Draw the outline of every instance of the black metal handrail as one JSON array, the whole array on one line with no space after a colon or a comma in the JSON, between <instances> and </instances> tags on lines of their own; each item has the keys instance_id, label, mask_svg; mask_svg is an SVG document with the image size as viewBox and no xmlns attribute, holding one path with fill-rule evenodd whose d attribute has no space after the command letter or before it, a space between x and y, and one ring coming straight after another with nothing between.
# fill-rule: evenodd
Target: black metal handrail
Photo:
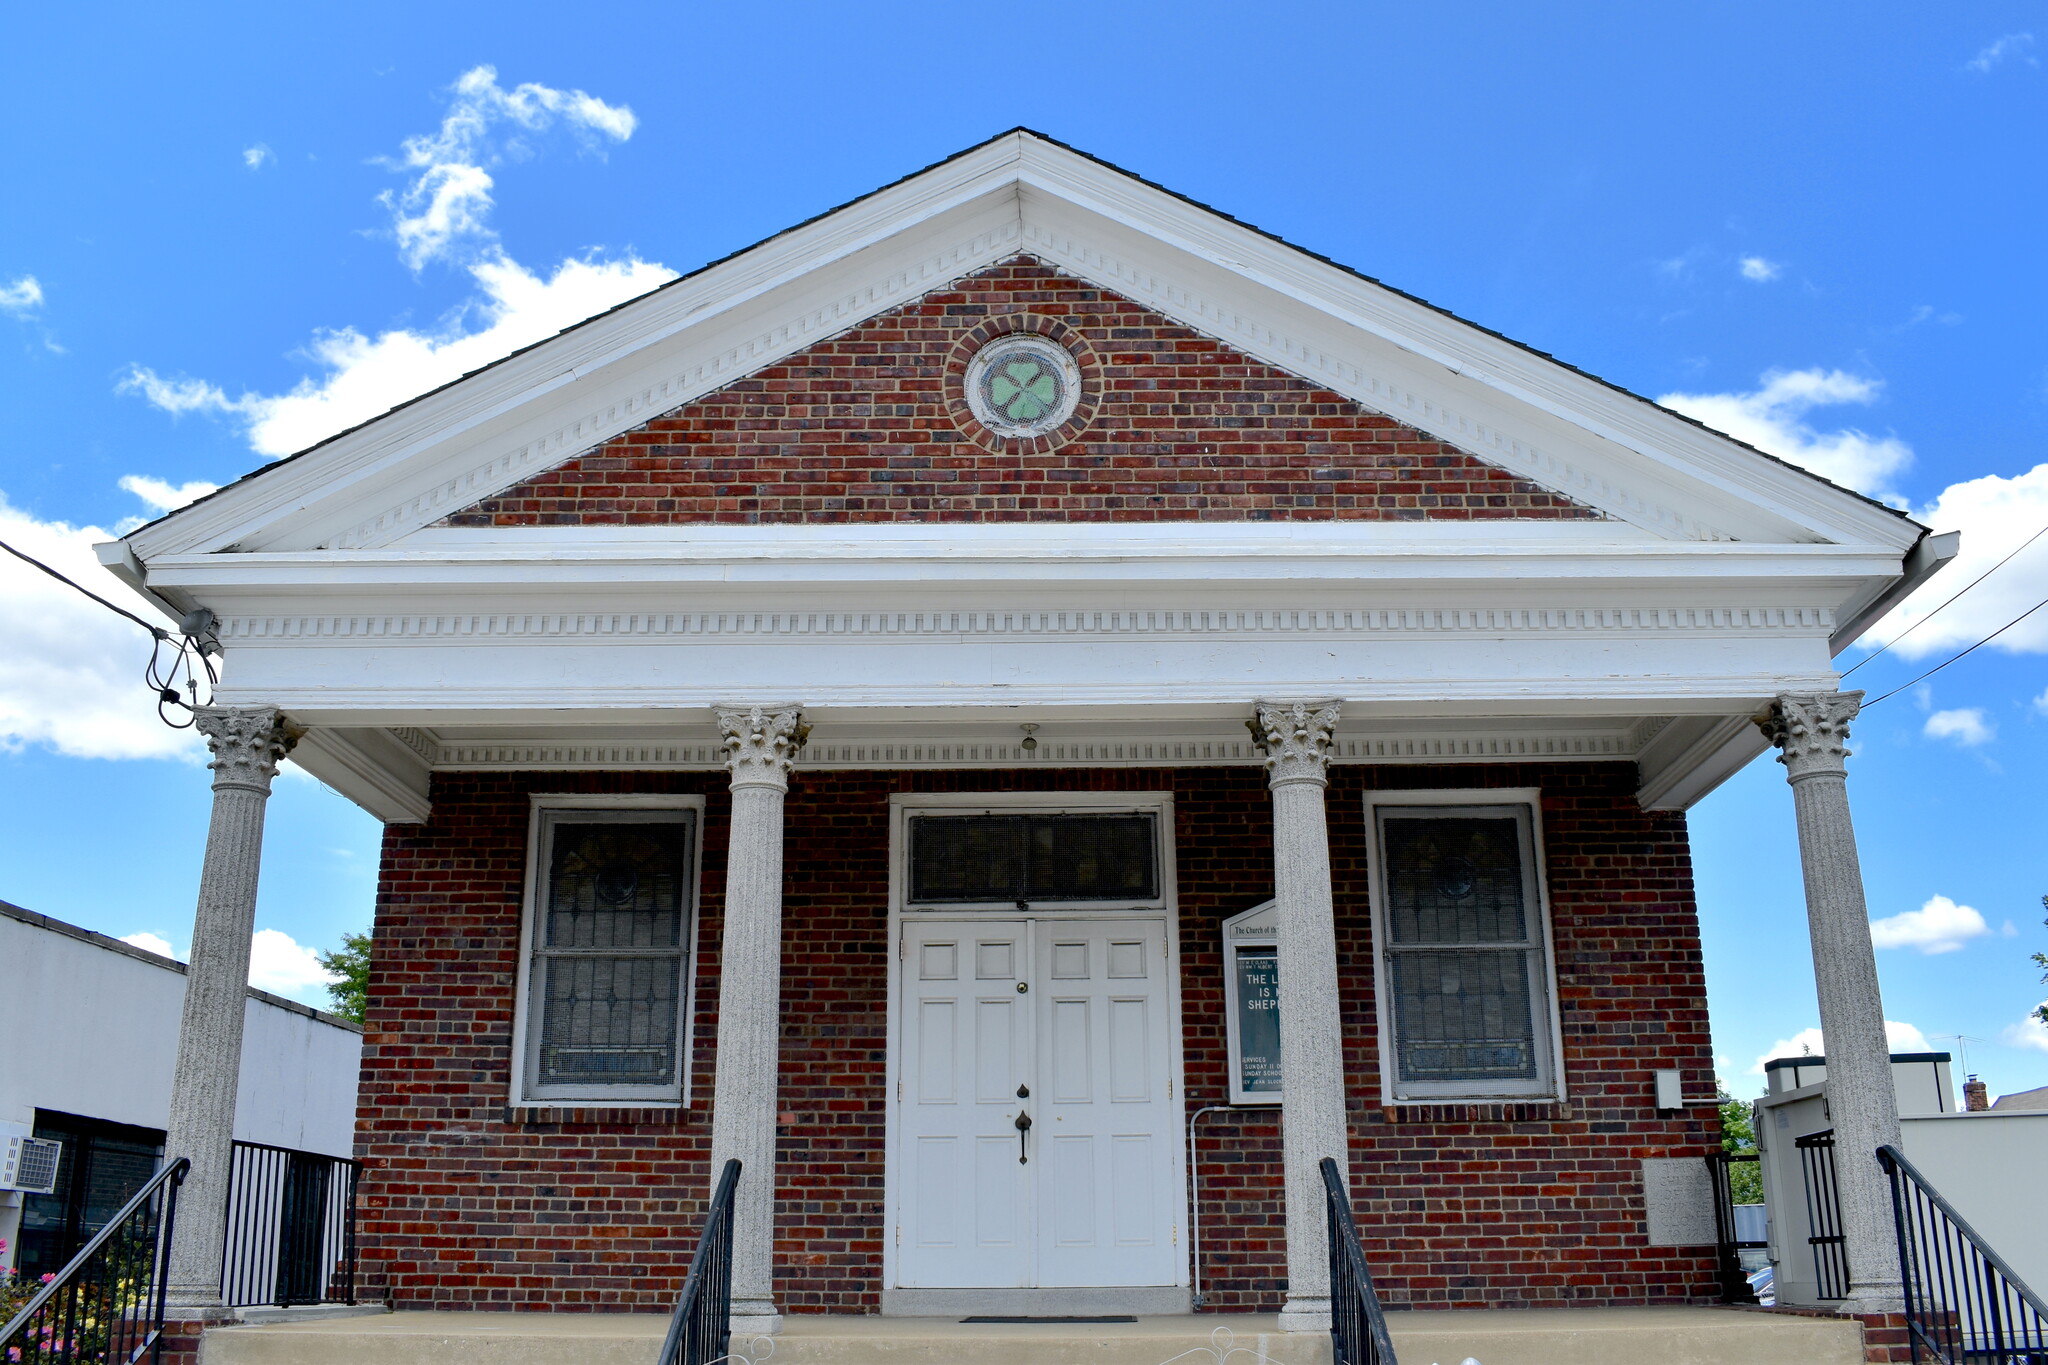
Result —
<instances>
[{"instance_id":1,"label":"black metal handrail","mask_svg":"<svg viewBox=\"0 0 2048 1365\"><path fill-rule=\"evenodd\" d=\"M1330 1263L1330 1292L1334 1365L1398 1365L1383 1314L1364 1256L1342 1176L1334 1159L1325 1157L1319 1164L1325 1189Z\"/></svg>"},{"instance_id":2,"label":"black metal handrail","mask_svg":"<svg viewBox=\"0 0 2048 1365\"><path fill-rule=\"evenodd\" d=\"M1876 1157L1889 1177L1913 1358L1959 1365L1966 1361L1984 1361L2002 1365L2048 1365L2048 1304L2024 1283L1896 1147L1880 1146Z\"/></svg>"},{"instance_id":3,"label":"black metal handrail","mask_svg":"<svg viewBox=\"0 0 2048 1365\"><path fill-rule=\"evenodd\" d=\"M357 1259L356 1204L361 1165L353 1160L238 1140L233 1146L222 1269L223 1303L236 1307L258 1305L297 1306L334 1302L355 1304Z\"/></svg>"},{"instance_id":4,"label":"black metal handrail","mask_svg":"<svg viewBox=\"0 0 2048 1365\"><path fill-rule=\"evenodd\" d=\"M1737 1233L1730 1167L1736 1163L1758 1163L1758 1154L1721 1151L1705 1156L1713 1192L1717 1251L1717 1273L1722 1303L1755 1304L1759 1301L1740 1261L1739 1250L1766 1248L1769 1242L1740 1238Z\"/></svg>"},{"instance_id":5,"label":"black metal handrail","mask_svg":"<svg viewBox=\"0 0 2048 1365\"><path fill-rule=\"evenodd\" d=\"M709 1365L726 1357L729 1348L732 1257L735 1191L741 1165L737 1159L726 1160L704 1223L657 1365Z\"/></svg>"},{"instance_id":6,"label":"black metal handrail","mask_svg":"<svg viewBox=\"0 0 2048 1365\"><path fill-rule=\"evenodd\" d=\"M1798 1137L1794 1144L1801 1161L1809 1230L1808 1243L1812 1254L1818 1299L1838 1301L1847 1295L1850 1283L1835 1164L1835 1143L1832 1129Z\"/></svg>"},{"instance_id":7,"label":"black metal handrail","mask_svg":"<svg viewBox=\"0 0 2048 1365\"><path fill-rule=\"evenodd\" d=\"M132 1365L146 1354L154 1361L161 1358L170 1248L174 1231L178 1191L190 1169L189 1160L182 1157L160 1169L4 1327L0 1327L0 1359L18 1365Z\"/></svg>"}]
</instances>

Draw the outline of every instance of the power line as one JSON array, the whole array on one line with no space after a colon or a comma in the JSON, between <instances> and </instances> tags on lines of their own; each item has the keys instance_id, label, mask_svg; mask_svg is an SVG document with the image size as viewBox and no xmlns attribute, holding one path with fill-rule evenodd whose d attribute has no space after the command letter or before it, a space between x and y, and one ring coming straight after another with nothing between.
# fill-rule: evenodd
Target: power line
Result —
<instances>
[{"instance_id":1,"label":"power line","mask_svg":"<svg viewBox=\"0 0 2048 1365\"><path fill-rule=\"evenodd\" d=\"M2048 599L2044 599L2033 607L1987 636L1942 663L1904 684L1887 692L1866 705L1867 709L1915 685L1963 658L1996 638L2048 605Z\"/></svg>"},{"instance_id":2,"label":"power line","mask_svg":"<svg viewBox=\"0 0 2048 1365\"><path fill-rule=\"evenodd\" d=\"M2002 567L2044 534L2048 534L2048 525L2044 525L2024 542L1945 601L1840 675L1845 678L1885 652L1973 588L1998 569Z\"/></svg>"},{"instance_id":3,"label":"power line","mask_svg":"<svg viewBox=\"0 0 2048 1365\"><path fill-rule=\"evenodd\" d=\"M218 653L220 648L214 633L213 613L203 608L186 616L174 631L154 624L87 589L62 572L1 540L1 549L149 632L155 641L144 678L156 696L159 716L171 728L186 729L194 724L201 691L200 676L203 671L207 696L218 680L208 651ZM185 714L181 721L165 709L172 706ZM165 648L171 651L166 661Z\"/></svg>"},{"instance_id":4,"label":"power line","mask_svg":"<svg viewBox=\"0 0 2048 1365\"><path fill-rule=\"evenodd\" d=\"M0 540L0 548L54 578L101 605L149 631L159 640L169 639L169 632L164 628L154 625L131 612L90 591L61 572L5 542Z\"/></svg>"}]
</instances>

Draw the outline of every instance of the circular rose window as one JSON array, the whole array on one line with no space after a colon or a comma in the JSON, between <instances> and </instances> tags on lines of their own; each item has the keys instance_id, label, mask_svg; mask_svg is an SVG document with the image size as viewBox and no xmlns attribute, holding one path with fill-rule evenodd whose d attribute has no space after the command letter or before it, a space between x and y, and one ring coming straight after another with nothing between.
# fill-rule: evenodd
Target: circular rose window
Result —
<instances>
[{"instance_id":1,"label":"circular rose window","mask_svg":"<svg viewBox=\"0 0 2048 1365\"><path fill-rule=\"evenodd\" d=\"M1047 338L1028 334L1012 334L986 344L969 363L966 376L966 399L976 419L991 431L1006 437L1034 437L1056 430L1073 415L1080 400L1081 376L1078 364L1066 348Z\"/></svg>"}]
</instances>

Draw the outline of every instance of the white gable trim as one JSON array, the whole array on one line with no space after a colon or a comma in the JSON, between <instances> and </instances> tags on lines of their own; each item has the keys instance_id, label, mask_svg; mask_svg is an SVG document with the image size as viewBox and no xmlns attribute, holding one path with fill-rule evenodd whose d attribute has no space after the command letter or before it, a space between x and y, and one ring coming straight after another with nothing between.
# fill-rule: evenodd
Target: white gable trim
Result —
<instances>
[{"instance_id":1,"label":"white gable trim","mask_svg":"<svg viewBox=\"0 0 2048 1365\"><path fill-rule=\"evenodd\" d=\"M167 553L377 547L743 376L1022 250L1228 343L1667 539L1912 544L1918 526L1651 405L1055 144L1019 132L1006 136L576 327L134 533L129 542L145 562Z\"/></svg>"}]
</instances>

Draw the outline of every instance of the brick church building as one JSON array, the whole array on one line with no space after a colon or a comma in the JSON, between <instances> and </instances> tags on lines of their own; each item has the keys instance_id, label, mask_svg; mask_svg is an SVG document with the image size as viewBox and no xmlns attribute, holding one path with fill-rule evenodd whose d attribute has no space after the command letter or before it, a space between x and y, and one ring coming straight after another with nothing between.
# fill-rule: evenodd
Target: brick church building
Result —
<instances>
[{"instance_id":1,"label":"brick church building","mask_svg":"<svg viewBox=\"0 0 2048 1365\"><path fill-rule=\"evenodd\" d=\"M214 833L248 829L283 754L385 822L359 1119L365 1275L395 1307L662 1312L671 1304L716 1165L740 1157L734 1318L762 1331L798 1314L1281 1312L1284 1327L1328 1326L1319 1160L1340 1162L1381 1294L1392 1307L1700 1304L1717 1292L1701 1157L1720 1143L1685 809L1768 748L1834 782L1853 701L1831 660L1954 551L1907 518L1563 364L1036 134L1016 130L729 257L250 476L105 548L107 565L172 610L215 612L227 670L206 727L223 775ZM1850 935L1820 968L1832 1070L1885 1054L1845 1009L1876 998L1836 901L1815 901L1816 931ZM196 1160L178 1236L200 1292L218 1136L196 1119L171 1144ZM248 842L207 861L212 944L230 943L257 854ZM1807 838L1809 884L1850 888L1855 847ZM1852 1255L1868 1240L1845 1174Z\"/></svg>"}]
</instances>

